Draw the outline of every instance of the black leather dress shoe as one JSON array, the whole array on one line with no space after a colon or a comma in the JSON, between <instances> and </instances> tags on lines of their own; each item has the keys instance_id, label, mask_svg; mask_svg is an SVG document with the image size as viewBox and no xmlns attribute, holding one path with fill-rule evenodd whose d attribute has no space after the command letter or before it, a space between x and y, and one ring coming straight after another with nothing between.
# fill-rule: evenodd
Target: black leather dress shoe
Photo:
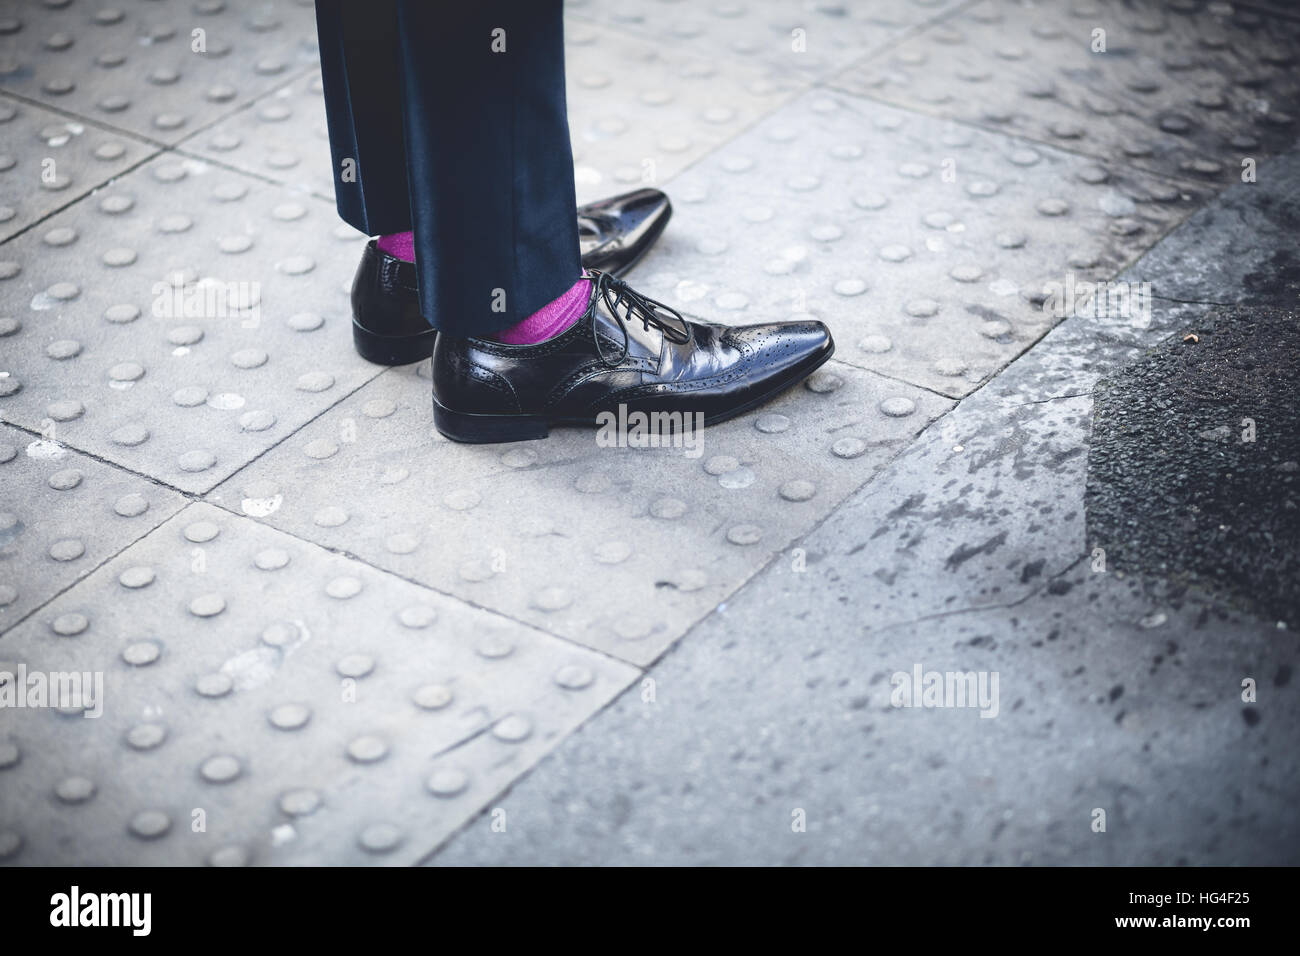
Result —
<instances>
[{"instance_id":1,"label":"black leather dress shoe","mask_svg":"<svg viewBox=\"0 0 1300 956\"><path fill-rule=\"evenodd\" d=\"M387 365L401 365L423 360L431 355L437 334L420 313L415 265L378 250L373 238L366 246L352 285L353 335L356 351L371 362ZM671 215L671 203L661 190L644 188L579 207L578 221L583 268L621 275L633 267L661 235Z\"/></svg>"},{"instance_id":2,"label":"black leather dress shoe","mask_svg":"<svg viewBox=\"0 0 1300 956\"><path fill-rule=\"evenodd\" d=\"M432 378L435 425L444 436L460 442L506 442L547 437L550 427L636 419L677 427L718 423L761 404L814 371L832 355L835 346L827 326L815 320L732 327L688 321L674 310L631 290L623 280L598 272L592 280L592 297L582 318L566 332L536 345L514 346L483 339L439 337L433 356Z\"/></svg>"}]
</instances>

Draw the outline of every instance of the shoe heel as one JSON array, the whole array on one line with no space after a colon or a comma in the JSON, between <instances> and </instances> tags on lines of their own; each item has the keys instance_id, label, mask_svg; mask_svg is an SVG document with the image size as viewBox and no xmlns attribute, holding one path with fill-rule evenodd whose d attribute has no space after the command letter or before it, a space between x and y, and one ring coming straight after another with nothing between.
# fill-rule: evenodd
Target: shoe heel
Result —
<instances>
[{"instance_id":1,"label":"shoe heel","mask_svg":"<svg viewBox=\"0 0 1300 956\"><path fill-rule=\"evenodd\" d=\"M359 355L373 363L389 366L404 365L422 361L430 357L436 340L437 332L433 328L410 335L381 335L367 329L354 319L352 325L354 345Z\"/></svg>"},{"instance_id":2,"label":"shoe heel","mask_svg":"<svg viewBox=\"0 0 1300 956\"><path fill-rule=\"evenodd\" d=\"M440 433L451 440L466 443L505 443L548 438L549 428L546 419L542 416L464 413L451 410L443 406L434 399L434 424Z\"/></svg>"}]
</instances>

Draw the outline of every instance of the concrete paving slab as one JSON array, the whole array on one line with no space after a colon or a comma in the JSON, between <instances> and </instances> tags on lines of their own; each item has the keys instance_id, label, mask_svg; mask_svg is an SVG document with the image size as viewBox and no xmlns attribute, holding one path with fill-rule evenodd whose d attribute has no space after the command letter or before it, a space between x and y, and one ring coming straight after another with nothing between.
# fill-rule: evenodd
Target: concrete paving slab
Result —
<instances>
[{"instance_id":1,"label":"concrete paving slab","mask_svg":"<svg viewBox=\"0 0 1300 956\"><path fill-rule=\"evenodd\" d=\"M834 78L838 87L1105 159L1120 159L1139 168L1223 185L1241 181L1244 160L1258 161L1287 147L1295 139L1300 83L1295 67L1300 46L1300 22L1236 5L1185 0L1162 5L1125 3L1121 0L1048 0L1028 6L1016 0L982 0Z\"/></svg>"},{"instance_id":2,"label":"concrete paving slab","mask_svg":"<svg viewBox=\"0 0 1300 956\"><path fill-rule=\"evenodd\" d=\"M635 663L648 663L794 538L808 530L951 404L930 393L834 362L756 413L702 431L698 447L600 447L595 430L559 429L545 441L501 446L464 446L442 439L431 428L429 381L410 368L386 373L211 493L209 500L410 578Z\"/></svg>"},{"instance_id":3,"label":"concrete paving slab","mask_svg":"<svg viewBox=\"0 0 1300 956\"><path fill-rule=\"evenodd\" d=\"M162 0L144 5L90 7L68 2L6 3L0 13L0 89L164 143L174 144L317 61L313 6L310 0L200 0L193 2Z\"/></svg>"},{"instance_id":4,"label":"concrete paving slab","mask_svg":"<svg viewBox=\"0 0 1300 956\"><path fill-rule=\"evenodd\" d=\"M233 167L334 202L334 185L320 73L318 69L299 77L202 131L182 145L179 151Z\"/></svg>"},{"instance_id":5,"label":"concrete paving slab","mask_svg":"<svg viewBox=\"0 0 1300 956\"><path fill-rule=\"evenodd\" d=\"M650 294L695 313L739 322L805 311L829 323L838 339L841 359L956 398L969 393L1060 321L1040 307L1045 284L1111 277L1190 213L1205 193L1195 187L902 111L870 101L815 90L803 96L687 171L671 183L676 212L672 227L641 267L636 281Z\"/></svg>"},{"instance_id":6,"label":"concrete paving slab","mask_svg":"<svg viewBox=\"0 0 1300 956\"><path fill-rule=\"evenodd\" d=\"M712 58L635 38L572 18L566 25L566 63L569 119L579 203L642 186L660 185L789 99L808 84L757 64L719 68ZM333 180L319 72L298 79L195 137L183 149L333 200ZM710 96L703 101L697 93L703 83L709 84Z\"/></svg>"},{"instance_id":7,"label":"concrete paving slab","mask_svg":"<svg viewBox=\"0 0 1300 956\"><path fill-rule=\"evenodd\" d=\"M36 430L47 417L59 421L61 441L192 493L208 489L380 371L357 357L351 347L348 289L360 249L355 231L338 225L332 206L198 161L169 155L151 161L91 199L55 216L5 246L4 257L12 263L0 283L6 315L0 412L8 420Z\"/></svg>"},{"instance_id":8,"label":"concrete paving slab","mask_svg":"<svg viewBox=\"0 0 1300 956\"><path fill-rule=\"evenodd\" d=\"M188 502L180 494L70 449L58 442L59 425L47 420L45 434L37 435L0 423L0 634L171 516Z\"/></svg>"},{"instance_id":9,"label":"concrete paving slab","mask_svg":"<svg viewBox=\"0 0 1300 956\"><path fill-rule=\"evenodd\" d=\"M708 4L686 4L665 0L638 0L616 4L590 0L568 0L565 11L573 17L591 18L655 40L659 44L687 50L712 59L721 56L738 62L761 63L791 74L817 78L827 76L961 5L962 0L877 0L864 4L793 4L779 0L749 0Z\"/></svg>"},{"instance_id":10,"label":"concrete paving slab","mask_svg":"<svg viewBox=\"0 0 1300 956\"><path fill-rule=\"evenodd\" d=\"M1016 605L881 627L852 600L854 585L870 582L878 557L846 554L820 532L809 545L826 549L804 576L775 566L696 630L629 692L579 731L497 803L513 822L511 830L491 833L489 818L475 819L430 861L436 865L1188 865L1295 864L1300 858L1300 832L1293 809L1300 791L1290 729L1300 715L1292 678L1297 662L1294 638L1186 597L1154 602L1131 580L1078 565ZM945 678L950 673L998 675L998 716L985 720L977 707L894 707L891 700L919 668ZM1256 704L1240 700L1246 677L1259 686Z\"/></svg>"},{"instance_id":11,"label":"concrete paving slab","mask_svg":"<svg viewBox=\"0 0 1300 956\"><path fill-rule=\"evenodd\" d=\"M103 675L98 718L93 692L60 707L12 709L0 735L0 821L7 864L393 864L413 862L455 829L636 676L628 666L408 583L212 506L196 502L0 639L1 669L13 674L84 672Z\"/></svg>"},{"instance_id":12,"label":"concrete paving slab","mask_svg":"<svg viewBox=\"0 0 1300 956\"><path fill-rule=\"evenodd\" d=\"M61 207L71 203L132 166L156 153L158 148L126 135L78 120L14 99L0 96L0 128L6 144L0 158L0 242L7 239Z\"/></svg>"}]
</instances>

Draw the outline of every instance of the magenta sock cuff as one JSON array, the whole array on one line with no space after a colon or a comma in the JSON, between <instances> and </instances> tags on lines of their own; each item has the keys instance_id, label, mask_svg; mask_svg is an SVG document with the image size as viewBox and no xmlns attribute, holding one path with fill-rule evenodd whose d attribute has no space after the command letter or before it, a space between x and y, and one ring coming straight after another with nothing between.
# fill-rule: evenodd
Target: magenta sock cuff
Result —
<instances>
[{"instance_id":1,"label":"magenta sock cuff","mask_svg":"<svg viewBox=\"0 0 1300 956\"><path fill-rule=\"evenodd\" d=\"M376 242L376 246L379 251L408 262L414 262L414 245L413 232L406 232L379 236Z\"/></svg>"},{"instance_id":2,"label":"magenta sock cuff","mask_svg":"<svg viewBox=\"0 0 1300 956\"><path fill-rule=\"evenodd\" d=\"M590 297L590 281L582 277L570 289L519 323L496 334L494 339L505 344L520 345L536 344L560 334L572 326L584 313Z\"/></svg>"}]
</instances>

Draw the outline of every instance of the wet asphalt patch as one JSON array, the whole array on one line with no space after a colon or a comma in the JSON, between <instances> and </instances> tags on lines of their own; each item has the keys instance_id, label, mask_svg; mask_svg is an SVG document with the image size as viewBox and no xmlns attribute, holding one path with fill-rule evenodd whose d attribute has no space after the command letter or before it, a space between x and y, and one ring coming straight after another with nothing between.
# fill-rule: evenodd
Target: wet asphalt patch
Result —
<instances>
[{"instance_id":1,"label":"wet asphalt patch","mask_svg":"<svg viewBox=\"0 0 1300 956\"><path fill-rule=\"evenodd\" d=\"M1294 627L1300 620L1300 313L1272 306L1207 309L1204 324L1178 333L1096 386L1086 502L1089 548L1102 548L1108 568L1164 577L1217 590L1244 608Z\"/></svg>"}]
</instances>

